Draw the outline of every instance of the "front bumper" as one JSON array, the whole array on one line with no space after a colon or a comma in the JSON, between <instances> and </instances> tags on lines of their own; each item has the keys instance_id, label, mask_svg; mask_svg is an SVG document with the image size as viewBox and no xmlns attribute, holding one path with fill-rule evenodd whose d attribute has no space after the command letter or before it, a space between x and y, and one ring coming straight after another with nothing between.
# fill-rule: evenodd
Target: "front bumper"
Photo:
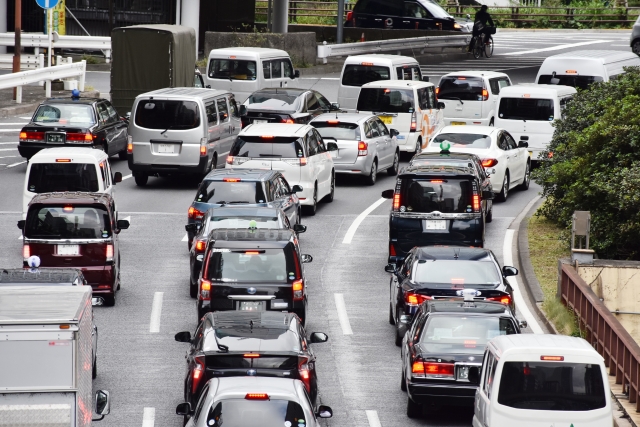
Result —
<instances>
[{"instance_id":1,"label":"front bumper","mask_svg":"<svg viewBox=\"0 0 640 427\"><path fill-rule=\"evenodd\" d=\"M450 384L421 382L409 382L407 386L409 398L415 402L421 404L443 404L455 406L473 406L475 397L476 387L467 383L458 383L452 380Z\"/></svg>"},{"instance_id":2,"label":"front bumper","mask_svg":"<svg viewBox=\"0 0 640 427\"><path fill-rule=\"evenodd\" d=\"M211 160L209 156L205 157L200 157L199 163L195 166L155 164L148 164L134 163L133 154L128 154L128 167L134 174L139 173L144 173L148 175L159 173L167 173L186 174L184 175L192 174L196 175L205 173Z\"/></svg>"}]
</instances>

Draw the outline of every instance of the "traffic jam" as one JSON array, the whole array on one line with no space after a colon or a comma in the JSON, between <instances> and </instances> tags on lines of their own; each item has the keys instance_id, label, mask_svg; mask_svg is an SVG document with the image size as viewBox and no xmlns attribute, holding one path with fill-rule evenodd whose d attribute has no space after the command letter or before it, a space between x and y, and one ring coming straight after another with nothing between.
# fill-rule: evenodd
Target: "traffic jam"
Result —
<instances>
[{"instance_id":1,"label":"traffic jam","mask_svg":"<svg viewBox=\"0 0 640 427\"><path fill-rule=\"evenodd\" d=\"M551 135L517 132L523 116L549 121L545 102L566 103L576 89L557 86L554 92L533 86L513 86L505 73L469 71L443 76L438 85L429 82L413 58L391 55L364 55L347 57L341 76L338 102L331 102L318 91L273 84L276 75L291 83L299 76L285 52L272 49L230 48L210 52L203 88L164 88L136 96L130 114L120 115L108 100L73 97L43 101L20 133L20 154L29 160L24 183L21 229L23 265L4 269L0 275L0 300L15 301L17 309L0 320L14 346L2 373L21 372L27 362L42 370L32 351L42 351L59 366L55 374L42 371L41 381L12 374L11 386L2 393L35 393L33 401L14 413L16 420L32 405L65 404L77 409L78 427L110 414L110 392L100 389L92 396L91 379L99 375L100 348L110 344L100 340L91 307L119 305L122 260L135 256L120 249L131 223L120 214L115 189L124 177L110 168L111 155L126 161L139 192L145 192L150 178L185 176L196 188L191 204L183 207L189 265L188 292L192 300L191 329L174 333L187 355L174 366L185 368L183 398L174 411L187 426L319 426L334 413L322 400L323 380L316 368L324 363L314 350L331 339L325 332L306 329L311 304L305 265L314 262L313 243L305 239L305 219L316 214L319 205L334 202L337 174L360 186L374 186L380 173L395 177L395 185L380 189L381 198L390 200L388 227L388 258L378 267L390 276L377 297L388 303L388 319L400 351L398 387L406 394L406 418L425 419L443 404L473 408L473 427L513 426L514 420L541 419L535 426L562 425L563 420L589 420L579 425L610 426L611 403L602 360L577 338L527 334L527 322L519 319L510 277L518 275L518 268L502 264L486 246L486 224L493 220L493 203L506 203L512 191L528 191L533 168ZM45 397L52 390L66 390L52 401ZM43 309L48 301L58 301L50 313ZM37 334L24 325L43 325ZM57 344L75 339L74 346ZM411 159L401 168L400 157Z\"/></svg>"}]
</instances>

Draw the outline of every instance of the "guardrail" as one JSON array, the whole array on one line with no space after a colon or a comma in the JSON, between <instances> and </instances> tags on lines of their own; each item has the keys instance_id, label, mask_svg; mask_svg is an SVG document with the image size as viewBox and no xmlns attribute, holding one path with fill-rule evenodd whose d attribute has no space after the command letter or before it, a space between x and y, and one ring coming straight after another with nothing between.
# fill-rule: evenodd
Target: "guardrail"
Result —
<instances>
[{"instance_id":1,"label":"guardrail","mask_svg":"<svg viewBox=\"0 0 640 427\"><path fill-rule=\"evenodd\" d=\"M325 44L317 46L317 57L321 59L326 64L329 57L345 56L370 53L397 51L398 55L402 50L419 50L424 54L424 49L431 48L459 48L466 47L470 40L470 35L457 35L453 36L433 36L397 39L354 43L332 44Z\"/></svg>"},{"instance_id":2,"label":"guardrail","mask_svg":"<svg viewBox=\"0 0 640 427\"><path fill-rule=\"evenodd\" d=\"M67 49L77 49L91 51L100 50L104 52L106 58L106 62L109 63L111 58L111 37L83 36L70 36L60 35L55 37L52 45L54 49L66 48ZM48 37L46 34L34 33L21 33L21 47L35 47L37 56L40 48L48 48ZM15 40L15 33L0 33L0 46L14 46Z\"/></svg>"},{"instance_id":3,"label":"guardrail","mask_svg":"<svg viewBox=\"0 0 640 427\"><path fill-rule=\"evenodd\" d=\"M574 311L578 319L581 330L585 331L585 338L602 356L611 376L615 376L616 384L621 384L624 391L628 391L627 395L630 403L635 403L636 412L640 412L640 347L610 311L578 274L571 265L563 264L561 270L560 290L562 303Z\"/></svg>"},{"instance_id":4,"label":"guardrail","mask_svg":"<svg viewBox=\"0 0 640 427\"><path fill-rule=\"evenodd\" d=\"M44 67L44 54L34 55L21 54L20 58L21 64L21 69L33 69L40 68ZM13 63L14 54L0 54L0 69L12 69Z\"/></svg>"},{"instance_id":5,"label":"guardrail","mask_svg":"<svg viewBox=\"0 0 640 427\"><path fill-rule=\"evenodd\" d=\"M46 96L51 97L51 80L63 79L71 77L78 77L78 90L84 91L86 67L86 61L83 60L76 63L71 63L15 73L2 75L0 77L0 89L12 88L16 87L16 103L22 103L22 86L35 83L42 81L46 81Z\"/></svg>"}]
</instances>

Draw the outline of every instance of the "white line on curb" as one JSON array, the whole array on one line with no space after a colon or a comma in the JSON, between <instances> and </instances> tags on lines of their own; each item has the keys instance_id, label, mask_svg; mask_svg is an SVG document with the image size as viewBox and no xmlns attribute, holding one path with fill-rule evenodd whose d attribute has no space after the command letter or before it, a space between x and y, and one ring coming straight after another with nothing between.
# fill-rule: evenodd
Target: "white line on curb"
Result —
<instances>
[{"instance_id":1,"label":"white line on curb","mask_svg":"<svg viewBox=\"0 0 640 427\"><path fill-rule=\"evenodd\" d=\"M566 49L571 48L593 44L604 43L610 42L610 40L595 40L591 41L588 41L570 44L567 44L531 50L518 52L512 52L501 54L504 55L519 55L536 53L550 51Z\"/></svg>"},{"instance_id":2,"label":"white line on curb","mask_svg":"<svg viewBox=\"0 0 640 427\"><path fill-rule=\"evenodd\" d=\"M378 417L377 411L373 410L367 410L365 411L368 421L370 427L382 427L380 421Z\"/></svg>"},{"instance_id":3,"label":"white line on curb","mask_svg":"<svg viewBox=\"0 0 640 427\"><path fill-rule=\"evenodd\" d=\"M22 164L27 163L26 159L25 161L23 161L16 163L8 165L7 168L11 168Z\"/></svg>"},{"instance_id":4,"label":"white line on curb","mask_svg":"<svg viewBox=\"0 0 640 427\"><path fill-rule=\"evenodd\" d=\"M366 217L380 205L388 199L381 198L375 202L359 215L354 221L349 228L343 240L342 244L350 244L359 226Z\"/></svg>"},{"instance_id":5,"label":"white line on curb","mask_svg":"<svg viewBox=\"0 0 640 427\"><path fill-rule=\"evenodd\" d=\"M343 294L337 293L334 296L338 315L338 319L340 323L344 335L351 335L353 334L347 313L345 304Z\"/></svg>"},{"instance_id":6,"label":"white line on curb","mask_svg":"<svg viewBox=\"0 0 640 427\"><path fill-rule=\"evenodd\" d=\"M154 427L155 419L155 408L151 407L145 407L143 411L143 418L142 427Z\"/></svg>"},{"instance_id":7,"label":"white line on curb","mask_svg":"<svg viewBox=\"0 0 640 427\"><path fill-rule=\"evenodd\" d=\"M181 241L184 242L188 242L188 233L185 233L185 234Z\"/></svg>"},{"instance_id":8,"label":"white line on curb","mask_svg":"<svg viewBox=\"0 0 640 427\"><path fill-rule=\"evenodd\" d=\"M163 292L155 292L152 307L150 325L150 330L149 328L150 333L159 333L161 316L162 307L163 299Z\"/></svg>"}]
</instances>

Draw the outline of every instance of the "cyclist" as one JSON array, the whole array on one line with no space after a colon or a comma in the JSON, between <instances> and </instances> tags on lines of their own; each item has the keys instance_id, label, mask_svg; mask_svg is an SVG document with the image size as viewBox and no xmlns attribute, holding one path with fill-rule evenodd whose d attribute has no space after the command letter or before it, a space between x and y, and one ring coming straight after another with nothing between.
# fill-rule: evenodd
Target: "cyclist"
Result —
<instances>
[{"instance_id":1,"label":"cyclist","mask_svg":"<svg viewBox=\"0 0 640 427\"><path fill-rule=\"evenodd\" d=\"M468 52L472 52L475 44L476 38L479 38L481 34L490 35L490 27L494 27L494 23L490 15L487 11L488 9L488 5L482 5L481 9L476 13L474 20L474 24L472 36L468 50ZM491 26L487 26L488 23Z\"/></svg>"}]
</instances>

